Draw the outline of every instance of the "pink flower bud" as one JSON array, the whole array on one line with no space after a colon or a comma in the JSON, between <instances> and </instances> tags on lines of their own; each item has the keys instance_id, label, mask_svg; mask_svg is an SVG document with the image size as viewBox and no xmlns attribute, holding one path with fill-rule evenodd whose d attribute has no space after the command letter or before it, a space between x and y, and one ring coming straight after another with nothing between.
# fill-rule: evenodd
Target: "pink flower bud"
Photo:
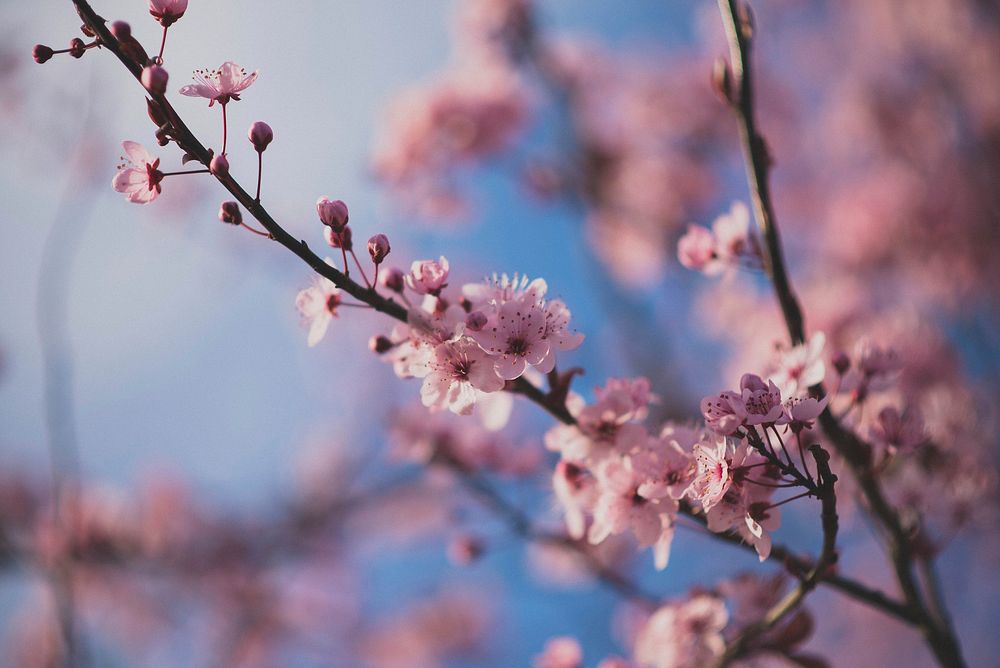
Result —
<instances>
[{"instance_id":1,"label":"pink flower bud","mask_svg":"<svg viewBox=\"0 0 1000 668\"><path fill-rule=\"evenodd\" d=\"M373 352L380 355L392 349L394 345L390 339L382 334L377 336L374 336L369 339L369 349Z\"/></svg>"},{"instance_id":2,"label":"pink flower bud","mask_svg":"<svg viewBox=\"0 0 1000 668\"><path fill-rule=\"evenodd\" d=\"M718 257L716 240L712 232L702 226L689 225L687 231L679 241L677 247L678 259L684 267L698 271L711 271L717 264Z\"/></svg>"},{"instance_id":3,"label":"pink flower bud","mask_svg":"<svg viewBox=\"0 0 1000 668\"><path fill-rule=\"evenodd\" d=\"M213 157L209 166L211 173L217 176L223 177L228 175L230 166L228 160L225 155L221 154Z\"/></svg>"},{"instance_id":4,"label":"pink flower bud","mask_svg":"<svg viewBox=\"0 0 1000 668\"><path fill-rule=\"evenodd\" d=\"M399 268L391 267L384 272L381 276L380 279L384 287L389 290L398 293L402 293L404 286L404 274Z\"/></svg>"},{"instance_id":5,"label":"pink flower bud","mask_svg":"<svg viewBox=\"0 0 1000 668\"><path fill-rule=\"evenodd\" d=\"M332 201L325 197L321 197L316 204L317 212L322 223L333 229L338 231L347 226L349 219L349 214L347 205L342 200L336 200Z\"/></svg>"},{"instance_id":6,"label":"pink flower bud","mask_svg":"<svg viewBox=\"0 0 1000 668\"><path fill-rule=\"evenodd\" d=\"M410 273L405 276L406 285L417 294L429 294L437 296L446 285L449 271L448 260L442 256L438 261L430 260L412 262Z\"/></svg>"},{"instance_id":7,"label":"pink flower bud","mask_svg":"<svg viewBox=\"0 0 1000 668\"><path fill-rule=\"evenodd\" d=\"M144 68L141 77L141 82L146 89L155 94L161 95L165 94L168 81L168 74L166 70L158 65L151 65Z\"/></svg>"},{"instance_id":8,"label":"pink flower bud","mask_svg":"<svg viewBox=\"0 0 1000 668\"><path fill-rule=\"evenodd\" d=\"M220 210L218 216L220 221L228 224L239 225L242 223L242 215L238 203L234 201L226 201L221 204Z\"/></svg>"},{"instance_id":9,"label":"pink flower bud","mask_svg":"<svg viewBox=\"0 0 1000 668\"><path fill-rule=\"evenodd\" d=\"M475 311L467 315L466 320L466 328L475 332L481 331L486 326L488 319L486 315L480 311Z\"/></svg>"},{"instance_id":10,"label":"pink flower bud","mask_svg":"<svg viewBox=\"0 0 1000 668\"><path fill-rule=\"evenodd\" d=\"M258 153L262 153L273 139L273 132L269 125L262 121L256 121L250 127L248 133L248 138Z\"/></svg>"},{"instance_id":11,"label":"pink flower bud","mask_svg":"<svg viewBox=\"0 0 1000 668\"><path fill-rule=\"evenodd\" d=\"M131 39L131 29L129 23L119 20L111 23L110 31L115 38L120 41Z\"/></svg>"},{"instance_id":12,"label":"pink flower bud","mask_svg":"<svg viewBox=\"0 0 1000 668\"><path fill-rule=\"evenodd\" d=\"M345 251L349 252L353 249L352 236L352 231L350 227L345 226L338 231L331 227L327 227L324 231L327 242L332 248L341 248Z\"/></svg>"},{"instance_id":13,"label":"pink flower bud","mask_svg":"<svg viewBox=\"0 0 1000 668\"><path fill-rule=\"evenodd\" d=\"M372 259L373 263L379 265L390 252L390 245L387 236L383 234L377 234L368 239L368 251Z\"/></svg>"},{"instance_id":14,"label":"pink flower bud","mask_svg":"<svg viewBox=\"0 0 1000 668\"><path fill-rule=\"evenodd\" d=\"M41 64L47 62L54 54L54 50L45 45L40 44L36 44L33 49L32 55L36 63Z\"/></svg>"},{"instance_id":15,"label":"pink flower bud","mask_svg":"<svg viewBox=\"0 0 1000 668\"><path fill-rule=\"evenodd\" d=\"M70 50L69 52L72 57L79 59L84 55L85 51L85 45L82 39L78 38L73 38L70 43Z\"/></svg>"}]
</instances>

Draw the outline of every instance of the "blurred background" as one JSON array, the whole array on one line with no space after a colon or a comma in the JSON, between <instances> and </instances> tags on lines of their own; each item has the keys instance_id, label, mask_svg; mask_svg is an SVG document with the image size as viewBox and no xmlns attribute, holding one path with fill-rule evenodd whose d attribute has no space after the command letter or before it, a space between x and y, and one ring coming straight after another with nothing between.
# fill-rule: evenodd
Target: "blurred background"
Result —
<instances>
[{"instance_id":1,"label":"blurred background","mask_svg":"<svg viewBox=\"0 0 1000 668\"><path fill-rule=\"evenodd\" d=\"M473 419L425 418L416 381L401 381L366 346L391 324L366 311L345 309L320 345L308 349L293 299L311 280L309 269L281 247L216 220L225 193L208 177L168 178L156 203L136 207L110 188L124 139L142 142L170 169L181 168L177 147L157 148L140 87L112 56L97 50L36 65L30 58L35 42L63 49L81 25L69 1L0 2L0 226L0 313L0 480L4 546L31 535L43 560L62 544L45 523L52 453L66 475L78 474L88 550L105 551L91 569L75 573L79 634L91 665L528 666L551 636L576 635L591 666L608 654L626 654L633 607L564 558L526 543L447 476L406 460L430 432L525 452L522 472L486 472L512 503L556 528L562 518L551 498L552 456L541 445L551 419L520 399L502 436L481 432ZM347 201L357 238L383 231L392 240L391 266L443 255L451 262L453 286L500 271L544 277L588 339L559 363L587 369L575 386L586 398L609 377L646 375L661 398L655 419L695 419L700 398L764 367L784 333L762 276L747 271L715 281L679 267L674 248L688 223L707 224L747 196L734 120L711 86L712 61L727 53L715 5L695 1L481 0L269 3L195 0L167 36L165 60L172 103L201 141L219 146L219 109L175 93L193 70L232 60L261 76L229 109L231 170L246 187L257 175L246 129L256 119L270 123L276 138L264 155L262 203L292 235L324 247L313 203L321 195ZM962 457L954 476L995 468L994 408L1000 377L996 280L1000 277L1000 17L995 6L974 0L840 2L761 0L756 9L760 114L774 159L776 201L792 274L812 331L825 331L834 353L867 336L894 347L911 366L904 390ZM920 499L943 513L944 585L971 665L992 665L998 646L990 623L997 615L995 486L990 475L971 497ZM821 611L809 648L830 653L831 665L931 665L914 632L820 591L809 601ZM53 665L60 649L46 573L7 547L0 576L5 665ZM744 554L687 531L679 534L668 571L653 572L650 555L622 544L609 556L650 592L668 598L742 569L769 571ZM843 568L888 587L887 571L865 524L846 514ZM98 0L93 8L104 17L129 21L135 36L152 52L161 32L140 0ZM808 508L787 513L780 541L813 552L819 540Z\"/></svg>"}]
</instances>

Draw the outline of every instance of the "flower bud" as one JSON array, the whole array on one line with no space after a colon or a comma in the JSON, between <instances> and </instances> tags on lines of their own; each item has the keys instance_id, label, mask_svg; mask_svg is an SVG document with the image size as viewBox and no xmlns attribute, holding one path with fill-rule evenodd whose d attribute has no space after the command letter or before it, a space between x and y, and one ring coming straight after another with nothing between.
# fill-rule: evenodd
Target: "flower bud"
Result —
<instances>
[{"instance_id":1,"label":"flower bud","mask_svg":"<svg viewBox=\"0 0 1000 668\"><path fill-rule=\"evenodd\" d=\"M258 153L262 153L273 139L273 132L269 125L262 121L256 121L250 127L248 133L248 138Z\"/></svg>"},{"instance_id":2,"label":"flower bud","mask_svg":"<svg viewBox=\"0 0 1000 668\"><path fill-rule=\"evenodd\" d=\"M169 144L171 136L169 130L169 126L165 126L158 128L155 134L159 146L165 146Z\"/></svg>"},{"instance_id":3,"label":"flower bud","mask_svg":"<svg viewBox=\"0 0 1000 668\"><path fill-rule=\"evenodd\" d=\"M83 41L79 38L73 38L70 43L70 48L69 52L72 57L79 59L84 55L85 51L85 45Z\"/></svg>"},{"instance_id":4,"label":"flower bud","mask_svg":"<svg viewBox=\"0 0 1000 668\"><path fill-rule=\"evenodd\" d=\"M380 279L384 287L396 293L402 293L404 286L404 274L399 268L391 267L384 272L381 276Z\"/></svg>"},{"instance_id":5,"label":"flower bud","mask_svg":"<svg viewBox=\"0 0 1000 668\"><path fill-rule=\"evenodd\" d=\"M209 167L212 174L221 177L228 175L229 171L229 163L224 154L220 154L213 157L210 163Z\"/></svg>"},{"instance_id":6,"label":"flower bud","mask_svg":"<svg viewBox=\"0 0 1000 668\"><path fill-rule=\"evenodd\" d=\"M349 252L353 249L352 236L352 231L349 226L345 226L338 231L331 227L327 227L324 231L327 242L332 248L341 248L345 251Z\"/></svg>"},{"instance_id":7,"label":"flower bud","mask_svg":"<svg viewBox=\"0 0 1000 668\"><path fill-rule=\"evenodd\" d=\"M161 95L165 94L168 81L168 74L165 69L157 65L149 65L143 69L141 77L141 82L146 89L155 94Z\"/></svg>"},{"instance_id":8,"label":"flower bud","mask_svg":"<svg viewBox=\"0 0 1000 668\"><path fill-rule=\"evenodd\" d=\"M488 320L486 315L480 311L475 311L468 314L466 318L466 328L471 331L477 332L482 330L486 325Z\"/></svg>"},{"instance_id":9,"label":"flower bud","mask_svg":"<svg viewBox=\"0 0 1000 668\"><path fill-rule=\"evenodd\" d=\"M368 239L368 251L374 264L379 265L390 252L390 245L387 236L383 234L377 234Z\"/></svg>"},{"instance_id":10,"label":"flower bud","mask_svg":"<svg viewBox=\"0 0 1000 668\"><path fill-rule=\"evenodd\" d=\"M317 212L322 223L335 230L338 231L347 226L349 219L349 214L347 205L342 200L336 200L332 201L325 197L321 197L316 204Z\"/></svg>"},{"instance_id":11,"label":"flower bud","mask_svg":"<svg viewBox=\"0 0 1000 668\"><path fill-rule=\"evenodd\" d=\"M221 222L234 225L238 225L242 224L242 215L238 203L234 201L226 201L221 204L218 216Z\"/></svg>"},{"instance_id":12,"label":"flower bud","mask_svg":"<svg viewBox=\"0 0 1000 668\"><path fill-rule=\"evenodd\" d=\"M131 29L129 24L125 21L117 20L112 23L110 27L110 31L115 38L120 41L131 39Z\"/></svg>"},{"instance_id":13,"label":"flower bud","mask_svg":"<svg viewBox=\"0 0 1000 668\"><path fill-rule=\"evenodd\" d=\"M36 63L41 64L47 62L54 54L54 50L45 45L40 44L36 44L33 49L32 54Z\"/></svg>"},{"instance_id":14,"label":"flower bud","mask_svg":"<svg viewBox=\"0 0 1000 668\"><path fill-rule=\"evenodd\" d=\"M392 349L394 345L390 339L383 335L378 335L370 338L369 341L369 349L373 352L380 355Z\"/></svg>"},{"instance_id":15,"label":"flower bud","mask_svg":"<svg viewBox=\"0 0 1000 668\"><path fill-rule=\"evenodd\" d=\"M146 98L147 104L147 112L149 117L156 126L162 127L168 124L169 120L165 114L161 111L160 107L149 98Z\"/></svg>"}]
</instances>

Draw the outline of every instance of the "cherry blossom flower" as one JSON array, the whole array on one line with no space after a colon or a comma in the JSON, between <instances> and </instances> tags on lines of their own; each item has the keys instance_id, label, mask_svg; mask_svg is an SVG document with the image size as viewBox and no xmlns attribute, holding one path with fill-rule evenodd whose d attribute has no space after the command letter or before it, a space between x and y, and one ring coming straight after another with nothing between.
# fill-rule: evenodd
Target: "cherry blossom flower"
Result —
<instances>
[{"instance_id":1,"label":"cherry blossom flower","mask_svg":"<svg viewBox=\"0 0 1000 668\"><path fill-rule=\"evenodd\" d=\"M777 370L770 376L770 380L774 382L783 396L790 397L823 381L826 371L822 355L826 340L825 333L817 332L805 343L798 345L783 353L780 358Z\"/></svg>"},{"instance_id":2,"label":"cherry blossom flower","mask_svg":"<svg viewBox=\"0 0 1000 668\"><path fill-rule=\"evenodd\" d=\"M463 286L462 291L464 297L469 300L474 309L481 309L502 304L511 301L534 301L539 302L543 300L547 291L547 282L541 278L531 280L526 276L515 273L512 276L504 273L490 277L481 283L470 283Z\"/></svg>"},{"instance_id":3,"label":"cherry blossom flower","mask_svg":"<svg viewBox=\"0 0 1000 668\"><path fill-rule=\"evenodd\" d=\"M750 234L750 217L748 208L741 202L733 202L729 213L719 216L713 223L712 231L717 243L717 251L721 261L734 265L745 258L758 255L755 241Z\"/></svg>"},{"instance_id":4,"label":"cherry blossom flower","mask_svg":"<svg viewBox=\"0 0 1000 668\"><path fill-rule=\"evenodd\" d=\"M476 403L477 389L483 392L495 392L503 388L505 382L497 375L492 361L475 342L466 337L453 342L446 342L437 346L427 363L430 373L425 377L421 392L421 398L425 406L438 409L447 408L456 414L465 415L471 414Z\"/></svg>"},{"instance_id":5,"label":"cherry blossom flower","mask_svg":"<svg viewBox=\"0 0 1000 668\"><path fill-rule=\"evenodd\" d=\"M430 260L414 261L411 266L411 272L405 276L406 285L417 294L425 294L438 295L442 289L446 286L449 273L449 264L446 258L442 256L438 261Z\"/></svg>"},{"instance_id":6,"label":"cherry blossom flower","mask_svg":"<svg viewBox=\"0 0 1000 668\"><path fill-rule=\"evenodd\" d=\"M674 440L665 438L651 439L647 446L629 456L630 463L644 481L640 485L636 493L647 499L668 499L678 500L685 494L694 474L694 458Z\"/></svg>"},{"instance_id":7,"label":"cherry blossom flower","mask_svg":"<svg viewBox=\"0 0 1000 668\"><path fill-rule=\"evenodd\" d=\"M112 182L115 191L126 194L129 201L133 203L144 204L151 202L157 198L161 191L160 182L165 176L158 168L161 160L154 157L142 146L136 142L125 140L122 144L125 152L122 163Z\"/></svg>"},{"instance_id":8,"label":"cherry blossom flower","mask_svg":"<svg viewBox=\"0 0 1000 668\"><path fill-rule=\"evenodd\" d=\"M700 408L708 427L712 430L723 435L731 435L743 424L747 416L747 411L741 395L731 391L725 391L717 395L706 397L702 400Z\"/></svg>"},{"instance_id":9,"label":"cherry blossom flower","mask_svg":"<svg viewBox=\"0 0 1000 668\"><path fill-rule=\"evenodd\" d=\"M610 458L601 462L596 471L598 497L593 509L593 522L588 533L588 541L592 544L598 544L611 535L617 535L631 530L642 547L656 545L655 556L656 566L659 570L665 567L669 553L669 548L673 533L673 519L678 505L669 498L662 502L640 496L639 489L644 481L632 467L628 458Z\"/></svg>"},{"instance_id":10,"label":"cherry blossom flower","mask_svg":"<svg viewBox=\"0 0 1000 668\"><path fill-rule=\"evenodd\" d=\"M708 275L716 275L724 269L724 264L719 261L715 236L707 229L698 225L689 225L686 232L678 241L677 250L678 259L683 266L689 269L702 272Z\"/></svg>"},{"instance_id":11,"label":"cherry blossom flower","mask_svg":"<svg viewBox=\"0 0 1000 668\"><path fill-rule=\"evenodd\" d=\"M545 339L546 323L545 310L538 304L523 299L504 303L481 331L472 333L473 337L494 359L498 373L506 380L516 379L524 373L526 366L539 364L549 354L550 348L549 342Z\"/></svg>"},{"instance_id":12,"label":"cherry blossom flower","mask_svg":"<svg viewBox=\"0 0 1000 668\"><path fill-rule=\"evenodd\" d=\"M828 404L829 396L824 396L821 400L813 397L792 397L785 401L783 406L785 417L783 421L788 423L794 431L813 427L813 421L821 414Z\"/></svg>"},{"instance_id":13,"label":"cherry blossom flower","mask_svg":"<svg viewBox=\"0 0 1000 668\"><path fill-rule=\"evenodd\" d=\"M149 10L151 15L165 27L167 27L182 17L187 8L188 0L149 0Z\"/></svg>"},{"instance_id":14,"label":"cherry blossom flower","mask_svg":"<svg viewBox=\"0 0 1000 668\"><path fill-rule=\"evenodd\" d=\"M329 279L317 275L313 280L313 286L299 291L295 303L305 323L309 326L308 345L312 347L319 343L324 336L332 318L337 316L337 308L341 300L340 291ZM331 258L325 258L326 263L332 266Z\"/></svg>"},{"instance_id":15,"label":"cherry blossom flower","mask_svg":"<svg viewBox=\"0 0 1000 668\"><path fill-rule=\"evenodd\" d=\"M892 455L900 451L908 452L927 441L927 435L922 416L917 406L910 406L901 413L895 406L886 406L879 411L875 424L871 428L870 432L871 440L877 445L885 449L888 454Z\"/></svg>"},{"instance_id":16,"label":"cherry blossom flower","mask_svg":"<svg viewBox=\"0 0 1000 668\"><path fill-rule=\"evenodd\" d=\"M240 93L254 83L259 75L257 70L248 75L245 70L233 62L227 61L216 70L196 70L193 77L197 83L183 86L179 92L186 96L208 98L210 107L216 102L225 105L231 100L240 101Z\"/></svg>"},{"instance_id":17,"label":"cherry blossom flower","mask_svg":"<svg viewBox=\"0 0 1000 668\"><path fill-rule=\"evenodd\" d=\"M720 438L714 442L697 444L694 448L693 455L695 460L696 468L689 490L689 495L700 503L707 512L720 501L732 483L731 461L732 455L732 450L725 438Z\"/></svg>"},{"instance_id":18,"label":"cherry blossom flower","mask_svg":"<svg viewBox=\"0 0 1000 668\"><path fill-rule=\"evenodd\" d=\"M707 594L700 594L686 601L671 603L659 608L648 620L637 635L634 648L634 658L640 668L702 668L713 663L725 651L725 643L721 632L728 622L728 615L721 598Z\"/></svg>"},{"instance_id":19,"label":"cherry blossom flower","mask_svg":"<svg viewBox=\"0 0 1000 668\"><path fill-rule=\"evenodd\" d=\"M548 640L542 653L534 657L532 664L533 668L583 668L583 652L578 641L574 638L563 636Z\"/></svg>"},{"instance_id":20,"label":"cherry blossom flower","mask_svg":"<svg viewBox=\"0 0 1000 668\"><path fill-rule=\"evenodd\" d=\"M744 374L740 383L742 394L742 402L746 409L746 424L753 425L782 423L784 414L780 393L774 382L770 381L766 384L760 377L753 374Z\"/></svg>"},{"instance_id":21,"label":"cherry blossom flower","mask_svg":"<svg viewBox=\"0 0 1000 668\"><path fill-rule=\"evenodd\" d=\"M745 479L730 487L717 504L707 511L706 516L708 530L718 533L734 530L757 551L760 561L766 560L770 554L772 542L769 533L780 527L780 509L771 506L769 501L773 488L756 485Z\"/></svg>"}]
</instances>

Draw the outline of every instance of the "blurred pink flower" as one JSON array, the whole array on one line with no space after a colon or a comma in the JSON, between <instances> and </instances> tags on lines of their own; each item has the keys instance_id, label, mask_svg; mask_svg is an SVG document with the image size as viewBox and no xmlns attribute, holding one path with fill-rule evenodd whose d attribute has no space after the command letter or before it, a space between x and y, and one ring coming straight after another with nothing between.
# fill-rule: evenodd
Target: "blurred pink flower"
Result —
<instances>
[{"instance_id":1,"label":"blurred pink flower","mask_svg":"<svg viewBox=\"0 0 1000 668\"><path fill-rule=\"evenodd\" d=\"M332 318L337 316L337 308L341 300L339 289L328 279L318 275L313 278L313 285L300 291L296 297L295 304L309 330L307 341L309 346L313 347L321 341L325 334ZM326 263L333 266L333 261L329 258L325 258Z\"/></svg>"},{"instance_id":2,"label":"blurred pink flower","mask_svg":"<svg viewBox=\"0 0 1000 668\"><path fill-rule=\"evenodd\" d=\"M583 668L583 652L579 643L575 638L563 636L548 640L542 653L535 656L532 662L533 668Z\"/></svg>"}]
</instances>

